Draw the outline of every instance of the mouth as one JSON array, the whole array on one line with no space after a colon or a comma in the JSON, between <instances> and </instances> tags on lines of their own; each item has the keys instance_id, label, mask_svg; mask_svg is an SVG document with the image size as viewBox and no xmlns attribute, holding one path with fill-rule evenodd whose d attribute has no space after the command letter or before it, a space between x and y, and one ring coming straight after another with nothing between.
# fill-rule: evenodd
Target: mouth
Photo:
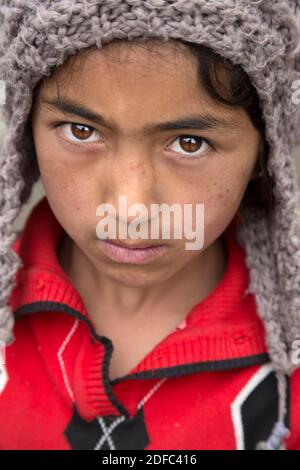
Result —
<instances>
[{"instance_id":1,"label":"mouth","mask_svg":"<svg viewBox=\"0 0 300 470\"><path fill-rule=\"evenodd\" d=\"M99 239L99 245L102 251L112 260L120 263L139 264L146 264L163 255L169 248L169 246L165 244L149 244L148 242L144 243L129 243L131 244L120 242L119 240Z\"/></svg>"},{"instance_id":2,"label":"mouth","mask_svg":"<svg viewBox=\"0 0 300 470\"><path fill-rule=\"evenodd\" d=\"M154 248L160 246L166 246L165 244L157 243L146 243L148 242L142 243L144 242L136 243L126 243L119 240L111 239L105 239L107 242L116 246L119 246L124 248L137 250L139 249Z\"/></svg>"}]
</instances>

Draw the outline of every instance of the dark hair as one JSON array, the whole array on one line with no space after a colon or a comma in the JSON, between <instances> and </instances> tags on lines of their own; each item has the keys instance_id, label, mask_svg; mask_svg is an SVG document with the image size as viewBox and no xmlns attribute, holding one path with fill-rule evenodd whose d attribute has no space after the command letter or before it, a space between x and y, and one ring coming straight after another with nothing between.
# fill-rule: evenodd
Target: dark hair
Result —
<instances>
[{"instance_id":1,"label":"dark hair","mask_svg":"<svg viewBox=\"0 0 300 470\"><path fill-rule=\"evenodd\" d=\"M209 47L179 39L171 40L176 50L180 45L186 47L196 57L198 65L198 77L199 83L213 101L231 107L243 108L248 115L253 125L259 132L261 136L261 144L258 152L256 170L262 175L250 180L242 200L241 204L248 206L265 209L269 213L273 206L273 180L269 174L267 164L269 149L269 145L265 138L265 125L258 95L247 74L240 65L236 65L218 54ZM80 69L92 50L97 50L96 45L80 50L78 54L70 56L64 65L69 68L68 81L72 81L72 72L76 66ZM147 48L147 43L157 43L157 38L136 38L133 42L122 39L113 39L109 44L116 43L120 46L130 46L138 43ZM58 97L60 96L57 75L57 69L54 69L54 75ZM42 82L41 79L33 93L33 103ZM156 48L154 56L159 52ZM65 76L63 82L67 81ZM31 121L31 112L29 120Z\"/></svg>"}]
</instances>

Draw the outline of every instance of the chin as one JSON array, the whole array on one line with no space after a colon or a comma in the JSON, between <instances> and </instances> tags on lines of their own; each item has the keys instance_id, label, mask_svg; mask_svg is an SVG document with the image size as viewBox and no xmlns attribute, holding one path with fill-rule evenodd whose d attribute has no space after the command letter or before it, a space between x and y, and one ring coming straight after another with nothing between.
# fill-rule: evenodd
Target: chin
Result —
<instances>
[{"instance_id":1,"label":"chin","mask_svg":"<svg viewBox=\"0 0 300 470\"><path fill-rule=\"evenodd\" d=\"M119 283L125 286L130 287L144 287L154 285L159 283L163 281L164 277L161 272L154 273L138 272L136 269L134 272L133 268L125 268L123 265L122 269L115 268L114 270L107 270L106 273L110 278Z\"/></svg>"}]
</instances>

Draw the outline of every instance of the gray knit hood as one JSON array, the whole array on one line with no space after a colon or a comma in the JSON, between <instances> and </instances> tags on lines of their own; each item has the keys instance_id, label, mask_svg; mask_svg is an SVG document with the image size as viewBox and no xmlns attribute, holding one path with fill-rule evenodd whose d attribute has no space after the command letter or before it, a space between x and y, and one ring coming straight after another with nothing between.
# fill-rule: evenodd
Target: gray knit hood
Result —
<instances>
[{"instance_id":1,"label":"gray knit hood","mask_svg":"<svg viewBox=\"0 0 300 470\"><path fill-rule=\"evenodd\" d=\"M258 94L266 127L265 137L269 145L268 171L274 182L274 203L271 213L258 209L240 206L241 221L238 237L245 249L250 278L248 291L255 295L258 314L265 324L267 345L271 360L281 377L291 374L300 364L293 360L293 344L300 335L300 238L299 191L292 152L296 144L300 142L300 0L47 0L0 0L0 78L6 85L6 99L2 109L7 129L0 157L0 339L8 344L13 340L14 317L7 303L15 283L15 275L22 262L11 248L17 236L13 228L14 222L31 193L33 184L40 176L34 155L35 149L27 125L32 103L32 94L37 83L79 50L95 45L100 48L114 38L132 40L145 37L182 39L209 47L220 55L241 66L248 75ZM284 401L281 388L281 407ZM285 411L281 408L281 421Z\"/></svg>"}]
</instances>

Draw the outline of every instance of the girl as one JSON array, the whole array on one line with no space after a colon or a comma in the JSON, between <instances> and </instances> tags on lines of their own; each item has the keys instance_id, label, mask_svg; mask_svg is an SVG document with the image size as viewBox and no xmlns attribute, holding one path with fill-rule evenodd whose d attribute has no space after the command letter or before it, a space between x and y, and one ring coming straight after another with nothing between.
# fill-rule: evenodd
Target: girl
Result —
<instances>
[{"instance_id":1,"label":"girl","mask_svg":"<svg viewBox=\"0 0 300 470\"><path fill-rule=\"evenodd\" d=\"M3 109L7 130L1 157L1 279L0 307L2 351L0 383L0 449L300 449L300 365L299 343L300 247L296 174L291 152L299 139L300 5L292 0L169 1L11 0L1 2L2 25L0 75L7 89ZM163 237L162 227L168 223L175 203L180 210L187 204L195 208L199 203L205 212L193 211L190 220L191 231L177 238L175 222L168 237ZM32 185L40 176L47 195L34 206L19 237L13 230L13 223L30 194ZM161 206L159 237L132 235L134 226L153 225L152 204ZM186 243L192 230L198 236L203 228L202 245L188 250ZM117 222L118 231L105 232L100 222ZM138 223L133 217L136 204L144 208ZM108 219L103 219L104 209L110 210ZM124 239L119 232L129 226Z\"/></svg>"}]
</instances>

